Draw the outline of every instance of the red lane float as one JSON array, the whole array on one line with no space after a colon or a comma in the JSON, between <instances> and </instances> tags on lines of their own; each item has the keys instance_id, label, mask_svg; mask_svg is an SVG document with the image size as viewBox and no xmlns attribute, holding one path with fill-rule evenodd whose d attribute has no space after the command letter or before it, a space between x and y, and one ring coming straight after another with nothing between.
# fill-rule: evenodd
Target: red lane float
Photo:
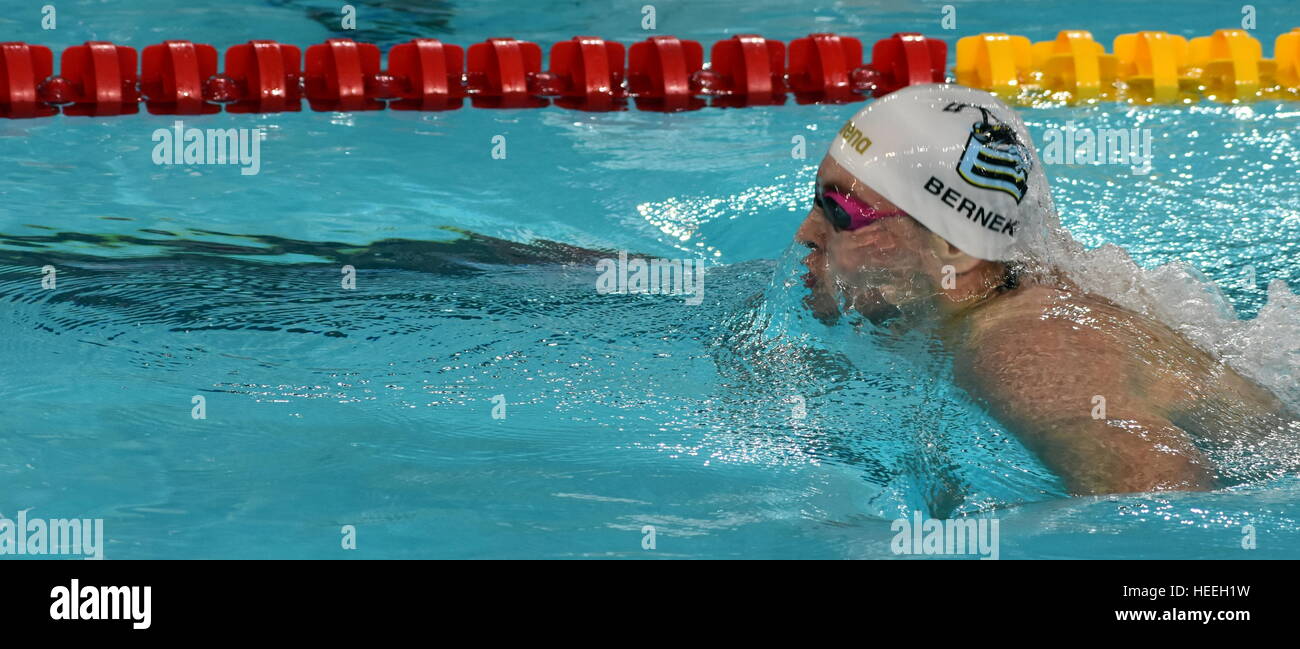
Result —
<instances>
[{"instance_id":1,"label":"red lane float","mask_svg":"<svg viewBox=\"0 0 1300 649\"><path fill-rule=\"evenodd\" d=\"M465 90L462 82L464 59L464 52L461 47L442 43L435 39L415 39L409 42L397 45L389 53L387 76L392 79L394 101L388 107L395 110L414 110L429 111L452 110L462 107Z\"/></svg>"},{"instance_id":2,"label":"red lane float","mask_svg":"<svg viewBox=\"0 0 1300 649\"><path fill-rule=\"evenodd\" d=\"M231 47L226 52L226 70L224 75L214 78L209 91L214 101L231 101L225 110L232 113L253 113L296 112L301 110L301 92L300 51L298 47L267 40L253 40L248 43Z\"/></svg>"},{"instance_id":3,"label":"red lane float","mask_svg":"<svg viewBox=\"0 0 1300 649\"><path fill-rule=\"evenodd\" d=\"M359 43L347 38L328 39L324 44L313 45L307 49L304 79L304 94L314 111L361 111L382 110L385 106L383 102L371 97L368 93L377 90L373 80L380 75L380 51L376 45L365 43Z\"/></svg>"},{"instance_id":4,"label":"red lane float","mask_svg":"<svg viewBox=\"0 0 1300 649\"><path fill-rule=\"evenodd\" d=\"M896 33L889 38L877 41L872 48L872 60L868 67L872 71L873 95L879 97L910 85L930 83L942 83L945 79L947 44L941 40L927 38L917 33Z\"/></svg>"},{"instance_id":5,"label":"red lane float","mask_svg":"<svg viewBox=\"0 0 1300 649\"><path fill-rule=\"evenodd\" d=\"M818 103L839 103L859 101L865 98L859 91L867 86L863 83L852 84L854 72L862 68L862 45L858 39L829 33L818 33L791 41L789 52L789 86L799 104Z\"/></svg>"},{"instance_id":6,"label":"red lane float","mask_svg":"<svg viewBox=\"0 0 1300 649\"><path fill-rule=\"evenodd\" d=\"M168 40L163 43L146 47L142 53L140 84L147 111L151 114L173 114L184 115L213 114L221 111L220 106L206 102L203 94L204 82L217 73L217 52L214 46L181 40Z\"/></svg>"},{"instance_id":7,"label":"red lane float","mask_svg":"<svg viewBox=\"0 0 1300 649\"><path fill-rule=\"evenodd\" d=\"M11 118L28 118L52 116L59 110L41 98L38 89L40 84L53 73L53 58L51 50L46 47L17 42L0 43L0 117Z\"/></svg>"},{"instance_id":8,"label":"red lane float","mask_svg":"<svg viewBox=\"0 0 1300 649\"><path fill-rule=\"evenodd\" d=\"M631 46L629 53L628 76L628 91L635 97L637 109L651 111L672 112L701 109L706 101L695 96L691 79L703 68L703 49L700 43L688 40L684 41L672 36L655 36Z\"/></svg>"},{"instance_id":9,"label":"red lane float","mask_svg":"<svg viewBox=\"0 0 1300 649\"><path fill-rule=\"evenodd\" d=\"M530 83L541 71L542 49L535 43L509 38L490 38L485 42L471 45L468 51L466 85L473 106L484 108L529 108L546 106L549 102L546 98L539 96L536 87L530 88Z\"/></svg>"},{"instance_id":10,"label":"red lane float","mask_svg":"<svg viewBox=\"0 0 1300 649\"><path fill-rule=\"evenodd\" d=\"M785 47L783 43L756 35L737 35L728 40L714 43L710 56L712 74L708 78L707 94L715 94L714 105L732 107L781 104L785 102Z\"/></svg>"},{"instance_id":11,"label":"red lane float","mask_svg":"<svg viewBox=\"0 0 1300 649\"><path fill-rule=\"evenodd\" d=\"M625 106L627 94L622 88L624 77L624 46L616 42L608 42L596 37L575 37L569 41L556 43L550 51L550 74L555 84L557 106L586 111L599 111L620 110Z\"/></svg>"},{"instance_id":12,"label":"red lane float","mask_svg":"<svg viewBox=\"0 0 1300 649\"><path fill-rule=\"evenodd\" d=\"M136 49L107 42L93 41L64 50L60 60L60 77L51 78L50 95L53 103L72 102L63 109L64 115L97 116L111 116L138 113L140 96L137 87Z\"/></svg>"}]
</instances>

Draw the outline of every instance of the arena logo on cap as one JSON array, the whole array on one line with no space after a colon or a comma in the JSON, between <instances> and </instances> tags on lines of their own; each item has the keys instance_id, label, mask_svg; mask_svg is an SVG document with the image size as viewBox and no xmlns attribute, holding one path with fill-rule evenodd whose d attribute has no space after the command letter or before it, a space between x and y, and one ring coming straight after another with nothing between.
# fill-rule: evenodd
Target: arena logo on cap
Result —
<instances>
[{"instance_id":1,"label":"arena logo on cap","mask_svg":"<svg viewBox=\"0 0 1300 649\"><path fill-rule=\"evenodd\" d=\"M872 143L870 139L850 121L844 125L839 134L851 148L861 155L870 147Z\"/></svg>"},{"instance_id":2,"label":"arena logo on cap","mask_svg":"<svg viewBox=\"0 0 1300 649\"><path fill-rule=\"evenodd\" d=\"M983 107L954 102L947 105L943 111L958 113L964 108L975 108L981 112L981 120L972 124L967 143L957 166L958 173L968 183L976 187L1008 193L1020 204L1027 190L1027 178L1032 163L1026 148L1010 125L1004 122Z\"/></svg>"}]
</instances>

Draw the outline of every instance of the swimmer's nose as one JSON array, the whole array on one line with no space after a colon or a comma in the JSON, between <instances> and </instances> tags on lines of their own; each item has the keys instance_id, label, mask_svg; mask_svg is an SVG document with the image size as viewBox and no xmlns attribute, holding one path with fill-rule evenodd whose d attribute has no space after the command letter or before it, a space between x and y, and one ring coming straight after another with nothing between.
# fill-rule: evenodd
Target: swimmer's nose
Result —
<instances>
[{"instance_id":1,"label":"swimmer's nose","mask_svg":"<svg viewBox=\"0 0 1300 649\"><path fill-rule=\"evenodd\" d=\"M824 240L824 232L819 228L820 222L817 216L816 210L811 210L807 216L795 233L794 237L795 241L815 250L821 247Z\"/></svg>"},{"instance_id":2,"label":"swimmer's nose","mask_svg":"<svg viewBox=\"0 0 1300 649\"><path fill-rule=\"evenodd\" d=\"M819 251L815 250L802 258L801 262L803 266L809 269L809 271L814 271L821 266L819 255Z\"/></svg>"}]
</instances>

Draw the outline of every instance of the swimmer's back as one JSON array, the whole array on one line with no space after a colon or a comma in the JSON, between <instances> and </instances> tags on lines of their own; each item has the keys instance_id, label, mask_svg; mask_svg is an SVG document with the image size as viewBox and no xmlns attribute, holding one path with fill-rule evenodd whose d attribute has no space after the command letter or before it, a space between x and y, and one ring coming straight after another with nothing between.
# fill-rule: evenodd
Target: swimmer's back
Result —
<instances>
[{"instance_id":1,"label":"swimmer's back","mask_svg":"<svg viewBox=\"0 0 1300 649\"><path fill-rule=\"evenodd\" d=\"M1264 436L1286 425L1285 409L1275 396L1190 343L1163 324L1090 294L1039 284L1029 284L984 303L967 314L950 338L955 350L955 371L958 382L1012 428L1030 448L1052 459L1078 493L1169 488L1214 488L1218 474L1195 443L1230 444Z\"/></svg>"}]
</instances>

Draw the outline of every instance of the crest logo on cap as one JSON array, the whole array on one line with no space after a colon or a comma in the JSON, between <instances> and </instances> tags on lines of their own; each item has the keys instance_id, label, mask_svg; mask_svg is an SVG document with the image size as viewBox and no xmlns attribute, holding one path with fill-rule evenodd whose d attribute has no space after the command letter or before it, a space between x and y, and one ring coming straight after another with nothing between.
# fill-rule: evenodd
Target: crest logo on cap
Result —
<instances>
[{"instance_id":1,"label":"crest logo on cap","mask_svg":"<svg viewBox=\"0 0 1300 649\"><path fill-rule=\"evenodd\" d=\"M972 186L1008 193L1020 204L1027 190L1027 179L1032 163L1027 147L1022 143L1012 127L998 118L985 108L961 103L952 103L943 108L945 112L960 112L965 108L973 108L980 111L982 119L972 124L970 135L957 166L958 174Z\"/></svg>"}]
</instances>

